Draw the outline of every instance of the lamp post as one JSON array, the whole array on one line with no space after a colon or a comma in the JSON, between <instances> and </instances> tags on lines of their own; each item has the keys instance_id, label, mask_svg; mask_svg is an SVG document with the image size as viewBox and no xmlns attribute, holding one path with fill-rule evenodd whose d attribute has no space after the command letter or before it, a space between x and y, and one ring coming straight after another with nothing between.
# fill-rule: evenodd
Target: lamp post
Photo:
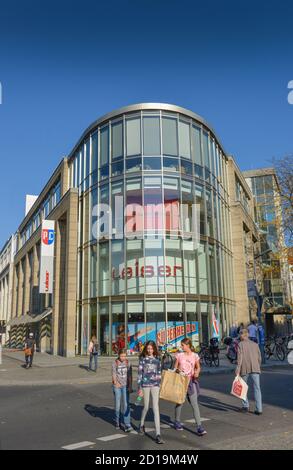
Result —
<instances>
[{"instance_id":1,"label":"lamp post","mask_svg":"<svg viewBox=\"0 0 293 470\"><path fill-rule=\"evenodd\" d=\"M256 275L255 262L254 265L254 269L255 287L256 293L257 311L257 315L258 323L262 322L261 321L261 306L260 302L261 300L261 296L259 295L256 283ZM268 253L272 252L272 249L268 249L263 252L255 256L254 257L254 261L259 258Z\"/></svg>"}]
</instances>

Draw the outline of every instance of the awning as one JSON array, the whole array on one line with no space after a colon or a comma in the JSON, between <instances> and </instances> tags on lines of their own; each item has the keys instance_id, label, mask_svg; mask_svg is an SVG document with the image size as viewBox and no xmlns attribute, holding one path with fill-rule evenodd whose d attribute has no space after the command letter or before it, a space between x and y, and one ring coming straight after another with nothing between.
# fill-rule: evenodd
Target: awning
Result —
<instances>
[{"instance_id":1,"label":"awning","mask_svg":"<svg viewBox=\"0 0 293 470\"><path fill-rule=\"evenodd\" d=\"M52 313L52 308L49 308L44 310L41 314L36 315L32 317L32 316L28 314L13 318L13 319L8 322L7 326L15 326L29 324L36 323L42 320Z\"/></svg>"}]
</instances>

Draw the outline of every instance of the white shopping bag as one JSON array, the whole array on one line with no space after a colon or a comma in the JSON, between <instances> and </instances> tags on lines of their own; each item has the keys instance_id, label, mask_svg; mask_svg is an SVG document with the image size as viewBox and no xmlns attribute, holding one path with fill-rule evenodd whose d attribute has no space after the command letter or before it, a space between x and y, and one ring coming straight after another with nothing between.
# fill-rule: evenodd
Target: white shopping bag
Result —
<instances>
[{"instance_id":1,"label":"white shopping bag","mask_svg":"<svg viewBox=\"0 0 293 470\"><path fill-rule=\"evenodd\" d=\"M246 400L247 396L248 389L248 385L246 383L240 376L236 376L234 380L232 385L231 394L243 400Z\"/></svg>"}]
</instances>

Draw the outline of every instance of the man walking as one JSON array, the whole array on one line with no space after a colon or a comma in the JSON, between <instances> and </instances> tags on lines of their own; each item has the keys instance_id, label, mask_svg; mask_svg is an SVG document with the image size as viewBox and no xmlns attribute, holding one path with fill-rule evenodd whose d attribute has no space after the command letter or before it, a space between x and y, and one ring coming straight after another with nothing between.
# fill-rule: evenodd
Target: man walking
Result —
<instances>
[{"instance_id":1,"label":"man walking","mask_svg":"<svg viewBox=\"0 0 293 470\"><path fill-rule=\"evenodd\" d=\"M255 403L255 415L262 415L262 398L260 384L260 375L261 371L260 367L261 363L261 356L258 344L248 338L248 331L245 329L240 332L240 343L238 349L238 358L236 371L236 376L241 376L243 380L247 383L250 377L253 384ZM247 399L242 401L242 407L241 411L245 412L249 412L249 406L248 397Z\"/></svg>"},{"instance_id":2,"label":"man walking","mask_svg":"<svg viewBox=\"0 0 293 470\"><path fill-rule=\"evenodd\" d=\"M256 322L254 319L248 327L247 330L248 330L249 338L250 340L255 342L255 343L259 342L257 340L257 329Z\"/></svg>"},{"instance_id":3,"label":"man walking","mask_svg":"<svg viewBox=\"0 0 293 470\"><path fill-rule=\"evenodd\" d=\"M31 333L29 333L29 336L25 343L25 353L26 369L31 368L32 366L34 353L35 351L35 344L34 335L31 331Z\"/></svg>"}]
</instances>

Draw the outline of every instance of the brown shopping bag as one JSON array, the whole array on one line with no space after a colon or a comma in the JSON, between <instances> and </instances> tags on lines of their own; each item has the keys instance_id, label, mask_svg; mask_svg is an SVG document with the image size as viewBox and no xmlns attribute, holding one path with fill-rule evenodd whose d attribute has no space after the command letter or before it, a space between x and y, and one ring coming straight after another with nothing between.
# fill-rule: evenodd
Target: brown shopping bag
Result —
<instances>
[{"instance_id":1,"label":"brown shopping bag","mask_svg":"<svg viewBox=\"0 0 293 470\"><path fill-rule=\"evenodd\" d=\"M160 397L164 400L169 401L176 404L181 404L185 402L188 387L189 383L189 377L175 372L176 371L170 370L164 370L162 374L162 378L160 392Z\"/></svg>"},{"instance_id":2,"label":"brown shopping bag","mask_svg":"<svg viewBox=\"0 0 293 470\"><path fill-rule=\"evenodd\" d=\"M243 400L245 400L247 397L248 386L244 380L239 376L236 376L234 380L232 385L231 394Z\"/></svg>"}]
</instances>

